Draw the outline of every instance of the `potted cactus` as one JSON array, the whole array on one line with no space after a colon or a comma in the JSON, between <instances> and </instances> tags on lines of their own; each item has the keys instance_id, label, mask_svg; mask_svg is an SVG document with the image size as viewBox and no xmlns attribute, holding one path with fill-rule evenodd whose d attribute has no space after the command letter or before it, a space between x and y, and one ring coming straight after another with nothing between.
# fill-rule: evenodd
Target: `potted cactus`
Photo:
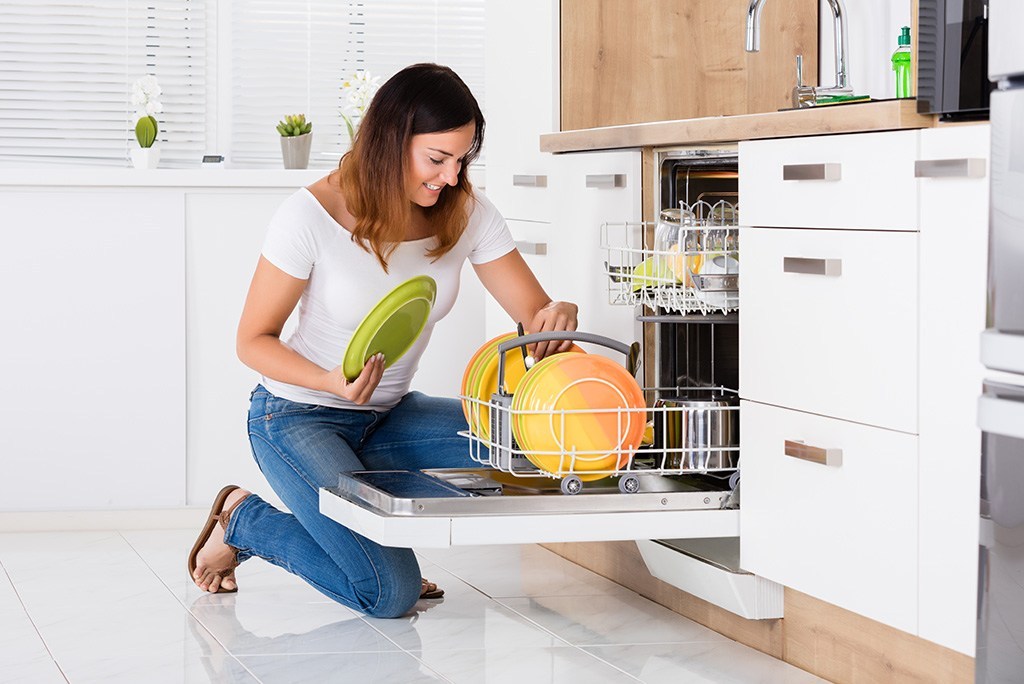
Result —
<instances>
[{"instance_id":1,"label":"potted cactus","mask_svg":"<svg viewBox=\"0 0 1024 684\"><path fill-rule=\"evenodd\" d=\"M311 122L306 121L304 114L288 115L275 127L281 136L281 144L284 167L288 169L304 169L308 167L311 144Z\"/></svg>"},{"instance_id":2,"label":"potted cactus","mask_svg":"<svg viewBox=\"0 0 1024 684\"><path fill-rule=\"evenodd\" d=\"M137 80L132 87L131 103L135 107L137 120L135 127L135 137L140 147L131 150L133 165L137 168L157 168L160 156L160 148L155 144L159 130L158 124L154 115L162 112L162 105L158 99L162 92L155 77L150 74Z\"/></svg>"}]
</instances>

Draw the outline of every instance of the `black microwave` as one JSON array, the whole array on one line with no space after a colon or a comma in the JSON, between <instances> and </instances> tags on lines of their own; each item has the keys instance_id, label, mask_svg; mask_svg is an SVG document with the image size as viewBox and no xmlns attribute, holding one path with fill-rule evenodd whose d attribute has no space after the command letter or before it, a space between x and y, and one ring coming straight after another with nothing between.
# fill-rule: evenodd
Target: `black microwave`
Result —
<instances>
[{"instance_id":1,"label":"black microwave","mask_svg":"<svg viewBox=\"0 0 1024 684\"><path fill-rule=\"evenodd\" d=\"M988 113L991 84L988 78L988 0L919 0L918 25L918 81L917 108L920 113L939 114L948 119L985 118Z\"/></svg>"}]
</instances>

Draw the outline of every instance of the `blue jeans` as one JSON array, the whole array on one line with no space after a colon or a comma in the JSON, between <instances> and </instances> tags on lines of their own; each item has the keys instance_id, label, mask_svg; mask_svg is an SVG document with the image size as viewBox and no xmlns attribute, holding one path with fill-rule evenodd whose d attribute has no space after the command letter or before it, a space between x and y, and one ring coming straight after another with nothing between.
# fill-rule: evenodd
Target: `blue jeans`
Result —
<instances>
[{"instance_id":1,"label":"blue jeans","mask_svg":"<svg viewBox=\"0 0 1024 684\"><path fill-rule=\"evenodd\" d=\"M455 433L467 427L459 400L428 397L418 392L410 392L390 411L350 410L294 402L271 395L264 387L258 385L252 393L247 427L253 454L266 479L292 513L281 512L254 494L246 498L233 512L224 539L239 550L238 561L256 555L297 575L329 598L374 617L398 617L410 611L421 593L421 574L412 549L385 547L359 535L319 513L319 487L336 485L340 471L472 467L467 440Z\"/></svg>"}]
</instances>

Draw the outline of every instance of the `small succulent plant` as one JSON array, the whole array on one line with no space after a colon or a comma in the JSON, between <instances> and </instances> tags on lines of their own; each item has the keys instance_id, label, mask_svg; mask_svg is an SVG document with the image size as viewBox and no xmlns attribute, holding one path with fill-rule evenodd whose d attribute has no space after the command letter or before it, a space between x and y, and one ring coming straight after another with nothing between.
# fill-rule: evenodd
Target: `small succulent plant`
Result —
<instances>
[{"instance_id":1,"label":"small succulent plant","mask_svg":"<svg viewBox=\"0 0 1024 684\"><path fill-rule=\"evenodd\" d=\"M310 132L312 126L311 122L306 122L304 114L299 114L295 115L286 115L285 119L275 127L282 137L293 137L302 135Z\"/></svg>"},{"instance_id":2,"label":"small succulent plant","mask_svg":"<svg viewBox=\"0 0 1024 684\"><path fill-rule=\"evenodd\" d=\"M156 119L152 116L144 116L138 119L135 129L135 134L141 148L151 148L156 140L159 129Z\"/></svg>"}]
</instances>

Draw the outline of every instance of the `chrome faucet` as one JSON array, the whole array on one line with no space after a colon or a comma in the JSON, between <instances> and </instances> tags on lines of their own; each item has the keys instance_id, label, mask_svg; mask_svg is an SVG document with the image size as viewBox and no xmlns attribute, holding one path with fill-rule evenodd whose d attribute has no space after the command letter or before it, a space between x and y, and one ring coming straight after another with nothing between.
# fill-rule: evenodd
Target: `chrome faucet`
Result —
<instances>
[{"instance_id":1,"label":"chrome faucet","mask_svg":"<svg viewBox=\"0 0 1024 684\"><path fill-rule=\"evenodd\" d=\"M833 14L834 33L836 81L834 86L826 87L807 86L802 83L802 60L799 55L797 64L798 82L793 91L794 106L812 106L819 97L852 94L852 90L849 85L847 56L848 50L848 42L846 20L846 12L843 0L826 0ZM747 14L746 31L746 52L758 52L760 47L760 27L761 13L765 0L750 0Z\"/></svg>"}]
</instances>

